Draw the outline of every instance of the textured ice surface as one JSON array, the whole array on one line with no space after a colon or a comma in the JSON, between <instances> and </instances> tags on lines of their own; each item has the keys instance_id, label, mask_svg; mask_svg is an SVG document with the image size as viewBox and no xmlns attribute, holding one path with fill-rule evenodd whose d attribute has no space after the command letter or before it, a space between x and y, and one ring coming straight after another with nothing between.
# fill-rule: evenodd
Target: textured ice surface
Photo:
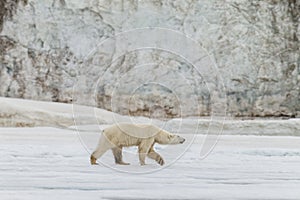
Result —
<instances>
[{"instance_id":1,"label":"textured ice surface","mask_svg":"<svg viewBox=\"0 0 300 200\"><path fill-rule=\"evenodd\" d=\"M130 166L116 166L113 162L112 153L108 152L99 160L112 167L125 172L120 172L102 165L90 166L89 161L89 155L74 131L44 127L42 128L0 128L0 200L17 199L27 200L38 199L52 200L57 198L62 199L150 199L235 199L300 199L299 187L300 183L300 138L296 137L266 136L222 136L213 152L203 160L199 160L200 145L204 137L199 135L191 147L187 149L183 156L170 166L162 169L154 162L147 158L147 165L143 167L139 166L135 148L126 149L124 160L131 162ZM171 148L158 145L157 149L169 164L180 146L175 146ZM143 173L157 168L157 172ZM141 172L139 175L134 172Z\"/></svg>"}]
</instances>

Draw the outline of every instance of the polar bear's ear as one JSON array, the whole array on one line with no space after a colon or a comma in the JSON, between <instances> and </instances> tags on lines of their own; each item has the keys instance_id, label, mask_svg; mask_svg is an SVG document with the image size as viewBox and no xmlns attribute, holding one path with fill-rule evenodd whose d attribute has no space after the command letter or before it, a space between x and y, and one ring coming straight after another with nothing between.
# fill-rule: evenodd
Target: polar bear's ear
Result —
<instances>
[{"instance_id":1,"label":"polar bear's ear","mask_svg":"<svg viewBox=\"0 0 300 200\"><path fill-rule=\"evenodd\" d=\"M168 139L170 139L174 137L174 135L168 135Z\"/></svg>"}]
</instances>

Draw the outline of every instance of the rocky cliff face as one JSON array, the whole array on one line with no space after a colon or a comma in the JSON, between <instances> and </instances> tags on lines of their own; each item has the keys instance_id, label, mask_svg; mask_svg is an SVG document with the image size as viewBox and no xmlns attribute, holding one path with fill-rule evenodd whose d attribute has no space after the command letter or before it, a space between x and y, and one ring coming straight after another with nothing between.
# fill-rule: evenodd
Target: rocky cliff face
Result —
<instances>
[{"instance_id":1,"label":"rocky cliff face","mask_svg":"<svg viewBox=\"0 0 300 200\"><path fill-rule=\"evenodd\" d=\"M96 106L124 114L158 117L169 117L211 115L215 112L222 113L226 112L233 116L300 116L300 12L300 4L298 0L280 1L239 1L235 0L223 1L215 0L191 1L137 1L89 0L85 1L73 0L0 0L0 96L13 97L61 102L69 102L73 99L77 103ZM125 34L128 31L146 27L160 27L163 31L158 35L150 28L147 36L135 31ZM202 51L194 51L189 44L190 40L194 41L196 46L204 47ZM177 52L168 51L169 45L181 50ZM137 43L144 48L135 49ZM185 35L185 39L181 39L180 34ZM164 49L158 48L164 44ZM187 56L193 57L192 61Z\"/></svg>"}]
</instances>

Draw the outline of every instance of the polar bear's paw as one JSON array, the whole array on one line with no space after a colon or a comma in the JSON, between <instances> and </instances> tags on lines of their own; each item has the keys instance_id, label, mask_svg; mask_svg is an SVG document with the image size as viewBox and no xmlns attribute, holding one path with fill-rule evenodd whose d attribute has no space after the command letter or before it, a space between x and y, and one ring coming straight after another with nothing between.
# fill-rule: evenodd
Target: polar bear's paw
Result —
<instances>
[{"instance_id":1,"label":"polar bear's paw","mask_svg":"<svg viewBox=\"0 0 300 200\"><path fill-rule=\"evenodd\" d=\"M96 158L92 155L91 154L90 160L90 164L93 165L98 165L98 163L96 163Z\"/></svg>"},{"instance_id":2,"label":"polar bear's paw","mask_svg":"<svg viewBox=\"0 0 300 200\"><path fill-rule=\"evenodd\" d=\"M161 157L157 160L157 164L158 163L162 166L166 163L164 161Z\"/></svg>"},{"instance_id":3,"label":"polar bear's paw","mask_svg":"<svg viewBox=\"0 0 300 200\"><path fill-rule=\"evenodd\" d=\"M120 162L116 162L116 164L123 165L130 165L130 163L127 163L122 161Z\"/></svg>"}]
</instances>

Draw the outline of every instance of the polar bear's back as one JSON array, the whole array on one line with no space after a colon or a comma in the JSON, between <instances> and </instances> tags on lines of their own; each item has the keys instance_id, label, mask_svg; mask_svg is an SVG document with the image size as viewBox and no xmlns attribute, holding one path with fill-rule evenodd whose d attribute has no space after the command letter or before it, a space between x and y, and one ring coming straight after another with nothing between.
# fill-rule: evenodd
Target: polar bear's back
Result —
<instances>
[{"instance_id":1,"label":"polar bear's back","mask_svg":"<svg viewBox=\"0 0 300 200\"><path fill-rule=\"evenodd\" d=\"M115 124L109 127L104 130L105 134L114 135L114 137L121 137L128 136L126 137L144 138L148 138L155 137L162 129L159 128L153 125L143 124L136 124L122 123L118 123L120 124Z\"/></svg>"}]
</instances>

